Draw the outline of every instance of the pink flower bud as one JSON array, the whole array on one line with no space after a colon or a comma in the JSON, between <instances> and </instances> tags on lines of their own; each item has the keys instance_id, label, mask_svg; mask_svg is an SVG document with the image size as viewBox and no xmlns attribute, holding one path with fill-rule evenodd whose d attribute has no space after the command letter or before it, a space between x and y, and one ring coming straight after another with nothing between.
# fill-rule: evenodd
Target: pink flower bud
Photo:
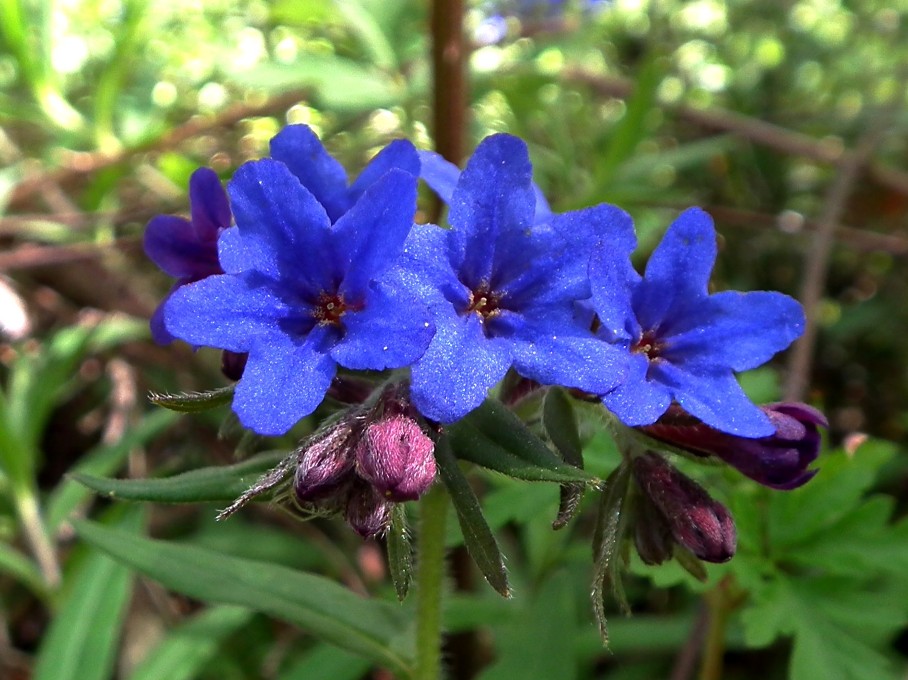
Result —
<instances>
[{"instance_id":1,"label":"pink flower bud","mask_svg":"<svg viewBox=\"0 0 908 680\"><path fill-rule=\"evenodd\" d=\"M352 448L355 437L355 421L343 419L333 425L323 433L316 433L304 448L300 448L299 461L294 478L294 492L297 500L301 503L310 503L326 499L337 493L353 476L353 455Z\"/></svg>"},{"instance_id":2,"label":"pink flower bud","mask_svg":"<svg viewBox=\"0 0 908 680\"><path fill-rule=\"evenodd\" d=\"M436 470L434 455L434 443L413 418L402 415L393 415L375 421L367 426L356 448L356 464L358 474L374 486L377 491L387 499L397 502L418 499L429 487L435 478Z\"/></svg>"},{"instance_id":3,"label":"pink flower bud","mask_svg":"<svg viewBox=\"0 0 908 680\"><path fill-rule=\"evenodd\" d=\"M660 456L650 451L633 459L633 473L641 489L666 520L675 541L689 550L700 559L711 562L725 562L734 555L736 548L736 529L732 517L722 504L712 499L702 487L675 468Z\"/></svg>"},{"instance_id":4,"label":"pink flower bud","mask_svg":"<svg viewBox=\"0 0 908 680\"><path fill-rule=\"evenodd\" d=\"M370 538L384 533L390 524L391 518L392 503L384 499L369 485L358 481L353 486L348 497L345 513L345 518L349 525L363 538Z\"/></svg>"}]
</instances>

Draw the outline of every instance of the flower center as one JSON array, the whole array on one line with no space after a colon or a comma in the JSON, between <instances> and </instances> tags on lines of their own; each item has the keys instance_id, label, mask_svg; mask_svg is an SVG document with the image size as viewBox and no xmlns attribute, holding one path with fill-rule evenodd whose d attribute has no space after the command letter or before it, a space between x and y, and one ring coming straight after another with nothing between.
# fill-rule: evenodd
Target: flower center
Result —
<instances>
[{"instance_id":1,"label":"flower center","mask_svg":"<svg viewBox=\"0 0 908 680\"><path fill-rule=\"evenodd\" d=\"M631 352L636 353L642 353L646 356L648 360L652 361L658 358L664 349L664 343L661 342L654 331L644 331L639 339L630 348Z\"/></svg>"},{"instance_id":2,"label":"flower center","mask_svg":"<svg viewBox=\"0 0 908 680\"><path fill-rule=\"evenodd\" d=\"M319 297L313 311L313 315L319 324L327 324L340 325L342 316L348 311L356 311L362 308L362 305L352 305L345 302L343 296L337 293L331 293L323 292Z\"/></svg>"},{"instance_id":3,"label":"flower center","mask_svg":"<svg viewBox=\"0 0 908 680\"><path fill-rule=\"evenodd\" d=\"M483 319L498 315L500 311L501 296L497 293L490 290L487 284L483 285L471 292L469 302L464 314L475 312L480 315Z\"/></svg>"}]
</instances>

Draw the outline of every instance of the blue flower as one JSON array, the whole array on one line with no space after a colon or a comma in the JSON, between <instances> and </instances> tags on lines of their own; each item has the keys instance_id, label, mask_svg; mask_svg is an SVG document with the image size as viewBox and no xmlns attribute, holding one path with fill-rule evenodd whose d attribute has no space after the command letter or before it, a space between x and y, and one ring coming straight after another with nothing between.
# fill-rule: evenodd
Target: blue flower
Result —
<instances>
[{"instance_id":1,"label":"blue flower","mask_svg":"<svg viewBox=\"0 0 908 680\"><path fill-rule=\"evenodd\" d=\"M389 144L373 158L355 181L348 186L346 171L340 163L329 154L313 131L306 125L290 125L281 130L270 142L271 157L287 166L300 182L324 208L333 224L358 201L369 187L389 170L399 168L413 175L419 175L420 163L413 145L406 140L397 140Z\"/></svg>"},{"instance_id":2,"label":"blue flower","mask_svg":"<svg viewBox=\"0 0 908 680\"><path fill-rule=\"evenodd\" d=\"M243 375L236 387L233 408L244 425L266 436L281 434L319 406L339 365L350 369L377 370L407 366L422 354L435 331L425 306L414 294L389 284L383 277L399 257L411 226L416 204L416 177L394 168L371 182L356 203L333 224L325 208L283 162L264 160L243 164L228 187L237 227L223 232L218 244L220 262L225 272L179 288L165 305L165 323L171 334L192 344L250 353Z\"/></svg>"},{"instance_id":3,"label":"blue flower","mask_svg":"<svg viewBox=\"0 0 908 680\"><path fill-rule=\"evenodd\" d=\"M558 215L549 215L545 223L536 223L536 196L531 183L531 168L525 143L515 137L502 134L484 139L448 194L450 231L431 225L415 225L406 246L408 270L401 284L419 292L430 304L437 330L431 345L411 369L413 402L423 415L440 422L453 422L481 404L488 392L512 366L525 377L544 384L557 384L603 394L622 379L623 352L597 339L573 314L574 301L589 297L588 260L593 243L607 238L606 253L625 261L635 244L630 217L620 209L606 205Z\"/></svg>"},{"instance_id":4,"label":"blue flower","mask_svg":"<svg viewBox=\"0 0 908 680\"><path fill-rule=\"evenodd\" d=\"M153 339L160 344L169 344L174 338L163 325L163 308L168 298L181 286L214 275L223 273L217 256L217 241L221 232L231 225L231 213L227 196L216 173L211 169L202 167L196 170L190 178L189 193L191 220L175 216L163 215L153 218L148 224L144 237L144 248L146 253L163 271L177 279L174 286L155 311L150 322Z\"/></svg>"},{"instance_id":5,"label":"blue flower","mask_svg":"<svg viewBox=\"0 0 908 680\"><path fill-rule=\"evenodd\" d=\"M593 305L601 324L599 336L628 352L630 361L627 381L602 397L602 402L628 426L651 425L668 409L673 400L688 412L718 430L753 439L773 435L775 428L766 414L750 402L736 381L735 373L760 366L802 334L805 319L799 302L783 294L763 291L744 293L729 291L708 295L707 286L716 255L716 235L709 215L697 208L690 208L673 223L650 258L642 279L629 265L619 262L600 248L593 254L590 265Z\"/></svg>"}]
</instances>

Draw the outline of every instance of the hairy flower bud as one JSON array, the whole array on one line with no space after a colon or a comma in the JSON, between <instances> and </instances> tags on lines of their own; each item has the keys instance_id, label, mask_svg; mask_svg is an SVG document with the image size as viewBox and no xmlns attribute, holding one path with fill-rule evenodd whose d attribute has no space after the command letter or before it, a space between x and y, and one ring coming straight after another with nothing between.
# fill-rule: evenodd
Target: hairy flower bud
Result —
<instances>
[{"instance_id":1,"label":"hairy flower bud","mask_svg":"<svg viewBox=\"0 0 908 680\"><path fill-rule=\"evenodd\" d=\"M663 563L672 556L674 542L672 536L672 530L665 518L646 494L640 494L634 519L634 541L636 550L644 563L648 565L657 565Z\"/></svg>"},{"instance_id":2,"label":"hairy flower bud","mask_svg":"<svg viewBox=\"0 0 908 680\"><path fill-rule=\"evenodd\" d=\"M356 449L356 466L358 474L373 485L378 492L391 501L399 502L418 499L433 482L436 472L434 454L434 443L413 418L401 415L380 418L366 427Z\"/></svg>"},{"instance_id":3,"label":"hairy flower bud","mask_svg":"<svg viewBox=\"0 0 908 680\"><path fill-rule=\"evenodd\" d=\"M391 520L392 503L382 498L373 487L358 480L353 485L348 498L344 514L349 525L363 538L370 538L381 534L387 530Z\"/></svg>"},{"instance_id":4,"label":"hairy flower bud","mask_svg":"<svg viewBox=\"0 0 908 680\"><path fill-rule=\"evenodd\" d=\"M704 424L675 405L657 423L639 429L653 437L702 456L715 455L747 476L763 485L776 489L789 490L803 485L815 475L817 471L806 469L818 456L820 443L819 426L829 426L825 416L817 410L803 403L781 402L759 406L777 430L772 436L750 439L727 434Z\"/></svg>"},{"instance_id":5,"label":"hairy flower bud","mask_svg":"<svg viewBox=\"0 0 908 680\"><path fill-rule=\"evenodd\" d=\"M316 433L299 452L299 460L294 477L294 492L297 500L302 503L310 503L322 500L333 495L353 477L353 465L354 459L352 450L356 437L356 423L351 419L342 419L321 433Z\"/></svg>"},{"instance_id":6,"label":"hairy flower bud","mask_svg":"<svg viewBox=\"0 0 908 680\"><path fill-rule=\"evenodd\" d=\"M643 492L667 521L675 541L689 550L699 559L710 562L725 562L733 556L736 548L736 530L732 517L722 504L712 499L701 486L683 474L659 455L651 452L634 458L632 469L636 480Z\"/></svg>"}]
</instances>

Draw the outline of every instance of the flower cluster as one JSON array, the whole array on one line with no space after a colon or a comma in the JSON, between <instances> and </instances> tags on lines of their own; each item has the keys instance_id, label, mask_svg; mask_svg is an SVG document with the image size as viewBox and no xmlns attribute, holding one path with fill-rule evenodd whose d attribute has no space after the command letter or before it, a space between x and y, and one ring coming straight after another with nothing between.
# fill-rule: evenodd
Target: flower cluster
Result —
<instances>
[{"instance_id":1,"label":"flower cluster","mask_svg":"<svg viewBox=\"0 0 908 680\"><path fill-rule=\"evenodd\" d=\"M777 488L792 488L809 480L822 416L803 405L755 406L740 389L734 373L759 366L800 336L805 320L799 303L777 292L707 292L716 253L716 234L707 213L689 208L670 226L641 276L630 264L636 241L632 220L621 208L606 204L555 214L534 182L526 144L516 137L499 133L483 140L462 172L432 152L418 152L408 141L394 141L379 153L353 183L307 126L288 126L272 140L270 158L242 164L223 191L212 170L198 170L190 182L191 220L160 216L150 223L145 237L148 255L178 281L152 319L155 340L177 339L230 352L236 385L232 406L243 425L263 435L281 435L316 409L339 378L338 372L406 370L407 409L368 409L340 420L300 449L293 493L302 505L343 504L347 520L366 536L387 525L388 503L417 497L434 477L433 443L424 432L460 420L486 400L491 389L511 371L534 384L562 386L597 399L621 421L671 445L722 458L756 480ZM415 222L418 180L422 179L447 203L449 228ZM643 458L633 470L643 480L656 463ZM717 554L729 548L728 535L718 540Z\"/></svg>"}]
</instances>

